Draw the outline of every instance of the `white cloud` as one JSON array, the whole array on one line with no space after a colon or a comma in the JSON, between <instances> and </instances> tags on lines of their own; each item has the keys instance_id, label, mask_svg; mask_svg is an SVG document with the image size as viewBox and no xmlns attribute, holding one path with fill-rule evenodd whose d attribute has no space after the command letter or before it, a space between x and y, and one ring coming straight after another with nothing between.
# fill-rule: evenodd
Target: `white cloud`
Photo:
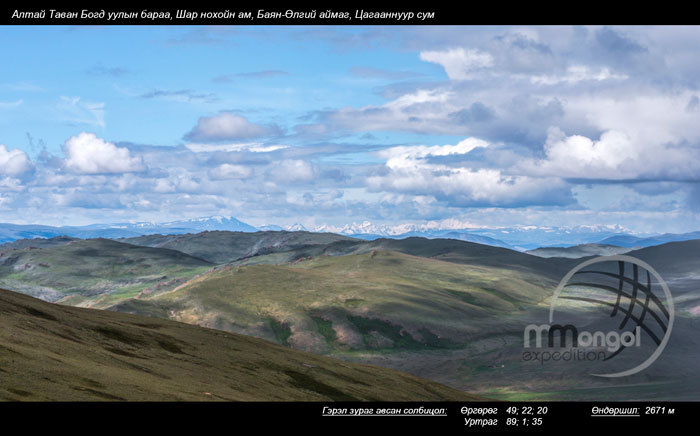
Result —
<instances>
[{"instance_id":1,"label":"white cloud","mask_svg":"<svg viewBox=\"0 0 700 436\"><path fill-rule=\"evenodd\" d=\"M306 182L312 180L314 176L314 167L307 161L295 159L296 160L284 160L272 165L269 169L268 174L274 179L281 182Z\"/></svg>"},{"instance_id":2,"label":"white cloud","mask_svg":"<svg viewBox=\"0 0 700 436\"><path fill-rule=\"evenodd\" d=\"M445 156L468 153L476 148L485 148L489 146L488 142L475 138L467 138L456 145L430 146L405 146L393 147L376 153L381 157L387 158L386 166L393 169L406 168L410 169L416 165L417 160L430 156Z\"/></svg>"},{"instance_id":3,"label":"white cloud","mask_svg":"<svg viewBox=\"0 0 700 436\"><path fill-rule=\"evenodd\" d=\"M625 74L616 74L610 71L609 67L602 67L596 72L587 66L583 65L575 65L569 67L564 75L535 75L530 77L530 81L534 84L543 85L555 85L560 83L573 84L584 81L591 81L620 80L628 79L629 76Z\"/></svg>"},{"instance_id":4,"label":"white cloud","mask_svg":"<svg viewBox=\"0 0 700 436\"><path fill-rule=\"evenodd\" d=\"M12 177L5 176L0 179L0 191L8 191L21 192L27 188L22 184L20 180Z\"/></svg>"},{"instance_id":5,"label":"white cloud","mask_svg":"<svg viewBox=\"0 0 700 436\"><path fill-rule=\"evenodd\" d=\"M202 193L205 189L201 179L183 168L179 169L172 169L172 174L166 178L159 178L154 181L153 187L153 191L159 194L170 193L178 193L195 194Z\"/></svg>"},{"instance_id":6,"label":"white cloud","mask_svg":"<svg viewBox=\"0 0 700 436\"><path fill-rule=\"evenodd\" d=\"M119 147L98 137L94 134L84 132L68 139L64 145L64 149L67 158L65 162L67 168L73 172L83 174L123 173L143 171L145 167L140 157L132 157L128 149Z\"/></svg>"},{"instance_id":7,"label":"white cloud","mask_svg":"<svg viewBox=\"0 0 700 436\"><path fill-rule=\"evenodd\" d=\"M463 108L464 100L454 101L454 93L440 89L434 90L417 89L413 92L405 94L383 105L369 105L358 109L350 107L331 112L327 116L327 120L332 127L346 128L356 131L381 131L402 130L406 131L440 133L453 135L460 132L455 130L462 130L449 120L448 114Z\"/></svg>"},{"instance_id":8,"label":"white cloud","mask_svg":"<svg viewBox=\"0 0 700 436\"><path fill-rule=\"evenodd\" d=\"M215 180L236 179L244 179L250 177L253 171L248 167L241 165L227 164L223 164L209 171L209 177Z\"/></svg>"},{"instance_id":9,"label":"white cloud","mask_svg":"<svg viewBox=\"0 0 700 436\"><path fill-rule=\"evenodd\" d=\"M264 136L274 132L275 129L256 124L249 122L246 118L239 115L224 112L214 116L199 118L197 125L188 133L184 137L189 140L208 142L253 138Z\"/></svg>"},{"instance_id":10,"label":"white cloud","mask_svg":"<svg viewBox=\"0 0 700 436\"><path fill-rule=\"evenodd\" d=\"M0 174L11 176L19 176L27 172L33 167L27 155L24 151L17 149L8 150L4 145L0 144Z\"/></svg>"},{"instance_id":11,"label":"white cloud","mask_svg":"<svg viewBox=\"0 0 700 436\"><path fill-rule=\"evenodd\" d=\"M160 178L156 180L153 188L154 192L162 194L167 193L175 192L176 188L172 182L166 178Z\"/></svg>"},{"instance_id":12,"label":"white cloud","mask_svg":"<svg viewBox=\"0 0 700 436\"><path fill-rule=\"evenodd\" d=\"M542 175L569 178L617 180L648 179L677 180L700 180L700 161L696 158L700 152L697 147L672 145L661 143L637 140L633 140L632 136L622 131L610 130L603 133L597 141L581 135L566 136L559 128L551 128L544 149L546 158L538 160L529 159L522 162L519 166L520 170L532 175Z\"/></svg>"},{"instance_id":13,"label":"white cloud","mask_svg":"<svg viewBox=\"0 0 700 436\"><path fill-rule=\"evenodd\" d=\"M572 201L568 186L562 179L555 177L533 177L525 175L507 174L498 169L486 168L475 169L466 164L460 167L453 167L427 161L427 157L436 156L465 155L479 146L483 148L490 146L487 142L473 138L468 138L455 145L433 146L407 146L390 148L379 153L382 157L387 157L386 167L388 171L384 174L368 178L367 183L370 190L396 192L422 196L430 196L458 207L479 206L487 205L508 207L530 204L566 204Z\"/></svg>"},{"instance_id":14,"label":"white cloud","mask_svg":"<svg viewBox=\"0 0 700 436\"><path fill-rule=\"evenodd\" d=\"M473 78L474 72L493 66L494 60L492 54L475 49L454 48L449 50L439 51L423 51L419 54L421 60L440 64L444 69L446 73L451 80L467 80Z\"/></svg>"},{"instance_id":15,"label":"white cloud","mask_svg":"<svg viewBox=\"0 0 700 436\"><path fill-rule=\"evenodd\" d=\"M280 144L268 145L258 142L252 142L250 143L213 144L191 143L185 145L189 150L196 153L209 152L232 152L247 151L261 153L265 153L287 148L289 146Z\"/></svg>"}]
</instances>

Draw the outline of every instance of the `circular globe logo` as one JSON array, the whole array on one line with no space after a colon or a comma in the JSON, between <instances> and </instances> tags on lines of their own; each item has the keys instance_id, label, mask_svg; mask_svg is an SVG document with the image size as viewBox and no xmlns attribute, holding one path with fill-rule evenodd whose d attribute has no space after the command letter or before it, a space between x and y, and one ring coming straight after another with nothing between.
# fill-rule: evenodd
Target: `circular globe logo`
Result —
<instances>
[{"instance_id":1,"label":"circular globe logo","mask_svg":"<svg viewBox=\"0 0 700 436\"><path fill-rule=\"evenodd\" d=\"M638 373L656 361L668 343L674 321L674 304L668 285L653 267L640 259L624 255L617 255L592 258L581 263L569 271L559 283L552 298L549 314L549 324L526 326L524 348L531 348L533 333L535 340L534 348L548 348L540 353L547 356L562 355L561 349L566 348L566 353L577 353L589 361L594 360L606 368L606 372L591 374L600 377L622 377Z\"/></svg>"}]
</instances>

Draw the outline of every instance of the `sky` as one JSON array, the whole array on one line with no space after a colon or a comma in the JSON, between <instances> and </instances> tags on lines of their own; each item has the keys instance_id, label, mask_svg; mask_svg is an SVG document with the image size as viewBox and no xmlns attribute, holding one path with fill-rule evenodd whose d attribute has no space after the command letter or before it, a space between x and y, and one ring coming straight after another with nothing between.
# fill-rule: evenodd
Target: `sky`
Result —
<instances>
[{"instance_id":1,"label":"sky","mask_svg":"<svg viewBox=\"0 0 700 436\"><path fill-rule=\"evenodd\" d=\"M453 228L475 227L617 225L635 232L688 232L700 228L700 27L566 26L497 27L481 26L252 26L210 27L161 26L8 27L0 27L0 222L75 225L137 221L169 221L214 215L233 216L254 226L302 224L309 228L365 222L381 224L430 223Z\"/></svg>"}]
</instances>

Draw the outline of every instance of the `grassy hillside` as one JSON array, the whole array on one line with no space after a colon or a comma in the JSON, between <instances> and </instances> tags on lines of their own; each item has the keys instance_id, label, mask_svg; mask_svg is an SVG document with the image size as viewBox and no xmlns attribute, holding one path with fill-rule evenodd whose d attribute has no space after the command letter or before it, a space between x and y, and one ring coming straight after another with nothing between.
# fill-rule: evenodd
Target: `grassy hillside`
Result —
<instances>
[{"instance_id":1,"label":"grassy hillside","mask_svg":"<svg viewBox=\"0 0 700 436\"><path fill-rule=\"evenodd\" d=\"M55 236L57 237L47 238L21 239L5 243L0 245L0 253L5 253L14 250L19 250L31 247L38 248L43 248L67 244L68 243L79 239L65 236Z\"/></svg>"},{"instance_id":2,"label":"grassy hillside","mask_svg":"<svg viewBox=\"0 0 700 436\"><path fill-rule=\"evenodd\" d=\"M486 331L497 331L506 328L509 317L515 317L551 295L550 280L532 273L522 273L503 268L458 264L391 251L373 250L368 253L342 256L321 256L283 265L227 266L203 275L170 292L142 296L114 305L114 310L171 318L195 324L262 337L297 348L317 352L369 349L442 349L462 347L473 337Z\"/></svg>"},{"instance_id":3,"label":"grassy hillside","mask_svg":"<svg viewBox=\"0 0 700 436\"><path fill-rule=\"evenodd\" d=\"M304 246L300 248L267 254L261 254L236 261L235 265L282 264L322 256L343 256L353 254L364 254L379 250L398 252L415 256L466 265L490 267L505 269L555 280L564 275L576 263L571 259L545 259L508 249L453 239L428 239L420 237L411 237L403 239L377 239L372 241L342 240L323 245Z\"/></svg>"},{"instance_id":4,"label":"grassy hillside","mask_svg":"<svg viewBox=\"0 0 700 436\"><path fill-rule=\"evenodd\" d=\"M454 263L499 268L527 274L557 278L574 263L566 259L543 259L535 257L513 250L470 242L447 239L429 239L413 237L400 240L388 239L378 239L358 248L357 252L365 252L378 249L391 250L422 257L432 258Z\"/></svg>"},{"instance_id":5,"label":"grassy hillside","mask_svg":"<svg viewBox=\"0 0 700 436\"><path fill-rule=\"evenodd\" d=\"M106 239L68 241L64 244L39 248L32 246L22 249L12 249L0 253L0 286L51 301L55 301L68 298L67 303L77 305L87 301L104 304L111 304L119 299L132 297L152 286L176 285L214 266L208 262L174 250L135 246Z\"/></svg>"},{"instance_id":6,"label":"grassy hillside","mask_svg":"<svg viewBox=\"0 0 700 436\"><path fill-rule=\"evenodd\" d=\"M214 263L221 264L237 261L238 264L283 264L304 258L322 256L341 256L351 254L363 254L375 250L391 250L416 256L438 259L455 263L512 268L541 275L555 276L572 263L560 260L548 261L524 254L514 250L452 239L413 237L402 239L390 239L382 238L370 241L366 241L335 234L325 233L271 231L251 233L212 231L197 234L177 235L152 235L120 240L130 244L153 247L174 249Z\"/></svg>"},{"instance_id":7,"label":"grassy hillside","mask_svg":"<svg viewBox=\"0 0 700 436\"><path fill-rule=\"evenodd\" d=\"M613 246L615 245L599 244L583 244L569 247L543 247L526 251L526 253L540 257L547 258L555 257L572 258L581 258L591 256L607 256L626 253L632 250L632 248Z\"/></svg>"},{"instance_id":8,"label":"grassy hillside","mask_svg":"<svg viewBox=\"0 0 700 436\"><path fill-rule=\"evenodd\" d=\"M596 368L594 363L547 365L522 361L522 332L525 325L546 322L552 290L568 269L581 261L577 259L546 259L520 253L456 241L412 239L398 241L384 240L362 243L343 241L321 246L251 258L203 275L172 291L125 301L112 309L178 319L187 322L265 338L294 348L323 353L352 362L370 363L397 369L481 395L503 399L697 399L697 384L688 363L697 358L697 317L700 313L698 295L697 248L693 242L650 248L631 253L652 263L671 285L680 312L674 328L674 338L658 363L638 376L614 381L589 376ZM678 279L684 277L685 287L680 289Z\"/></svg>"},{"instance_id":9,"label":"grassy hillside","mask_svg":"<svg viewBox=\"0 0 700 436\"><path fill-rule=\"evenodd\" d=\"M662 275L671 279L688 276L698 278L700 277L700 262L698 261L700 256L700 240L688 240L690 241L672 242L661 245L644 248L628 252L628 255L636 257L645 261L655 268Z\"/></svg>"},{"instance_id":10,"label":"grassy hillside","mask_svg":"<svg viewBox=\"0 0 700 436\"><path fill-rule=\"evenodd\" d=\"M443 400L470 401L478 397L390 369L347 363L278 346L263 340L174 322L103 311L60 306L0 289L0 400L63 401L136 400L141 401L200 401L217 400L250 401L403 400Z\"/></svg>"},{"instance_id":11,"label":"grassy hillside","mask_svg":"<svg viewBox=\"0 0 700 436\"><path fill-rule=\"evenodd\" d=\"M540 365L521 360L523 326L547 320L549 299L557 283L581 259L543 258L511 250L455 240L414 238L366 241L304 232L261 232L257 233L210 232L197 235L143 237L140 243L164 246L148 247L103 240L70 241L59 246L49 241L38 250L32 245L6 249L0 257L0 285L64 304L101 308L168 319L259 337L295 349L338 357L348 362L371 363L404 371L467 391L504 399L627 399L636 398L697 399L697 384L682 381L693 376L690 362L698 358L697 334L700 303L698 260L700 241L672 243L629 252L653 265L670 285L678 311L672 341L655 367L615 388L606 381L588 376L594 369L585 364L566 367ZM179 243L199 257L164 247ZM223 264L214 265L198 257L222 260Z\"/></svg>"},{"instance_id":12,"label":"grassy hillside","mask_svg":"<svg viewBox=\"0 0 700 436\"><path fill-rule=\"evenodd\" d=\"M294 232L280 231L270 231L249 233L245 232L212 231L194 234L178 235L150 235L120 240L130 244L151 247L174 249L214 263L221 264L230 262L247 257L285 251L296 250L318 245L324 245L338 241L355 241L355 239L331 233Z\"/></svg>"}]
</instances>

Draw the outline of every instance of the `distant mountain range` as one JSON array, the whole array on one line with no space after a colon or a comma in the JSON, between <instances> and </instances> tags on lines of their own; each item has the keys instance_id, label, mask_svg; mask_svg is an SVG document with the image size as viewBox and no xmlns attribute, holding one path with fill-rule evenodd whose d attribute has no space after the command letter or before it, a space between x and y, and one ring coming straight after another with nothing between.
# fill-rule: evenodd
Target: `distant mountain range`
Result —
<instances>
[{"instance_id":1,"label":"distant mountain range","mask_svg":"<svg viewBox=\"0 0 700 436\"><path fill-rule=\"evenodd\" d=\"M377 225L367 221L360 223L353 223L341 227L324 225L316 227L310 230L317 232L331 232L368 240L380 238L389 238L400 239L408 237L442 238L455 239L524 251L545 246L552 247L567 247L581 244L596 243L606 238L623 235L629 235L632 231L617 225L585 225L560 227L546 226L519 226L499 228L491 228L475 227L469 223L456 220L445 220L419 224ZM296 224L294 230L307 230L302 228L298 229Z\"/></svg>"},{"instance_id":2,"label":"distant mountain range","mask_svg":"<svg viewBox=\"0 0 700 436\"><path fill-rule=\"evenodd\" d=\"M618 235L607 238L599 242L602 244L616 245L616 246L632 248L633 247L646 247L659 245L671 242L677 242L696 239L700 239L700 231L681 234L674 234L668 233L656 236L642 238L630 235Z\"/></svg>"},{"instance_id":3,"label":"distant mountain range","mask_svg":"<svg viewBox=\"0 0 700 436\"><path fill-rule=\"evenodd\" d=\"M439 238L454 239L523 251L533 250L541 247L558 248L597 244L629 248L638 248L659 245L665 243L700 239L700 231L679 234L645 235L633 235L630 230L620 226L587 225L558 227L548 226L519 226L499 228L457 228L465 223L453 222L431 225L404 224L393 226L375 225L369 222L355 223L341 227L319 226L309 230L315 232L331 232L367 240L372 240L382 238L401 239L409 237ZM285 230L307 230L302 226L297 224L285 228ZM565 257L574 256L573 250ZM599 252L611 251L604 248ZM449 228L440 228L441 224Z\"/></svg>"},{"instance_id":4,"label":"distant mountain range","mask_svg":"<svg viewBox=\"0 0 700 436\"><path fill-rule=\"evenodd\" d=\"M232 217L215 216L213 217L199 218L162 223L144 222L131 223L97 224L85 226L66 226L58 227L39 225L25 225L0 223L0 243L11 242L20 239L49 238L64 236L84 239L95 238L125 238L153 234L175 234L198 233L203 231L220 230L248 232L255 232L259 230Z\"/></svg>"},{"instance_id":5,"label":"distant mountain range","mask_svg":"<svg viewBox=\"0 0 700 436\"><path fill-rule=\"evenodd\" d=\"M90 238L130 238L156 234L180 235L205 231L227 231L246 232L269 231L308 231L316 233L333 233L365 240L373 240L381 238L402 239L410 237L422 237L430 239L443 238L472 242L522 251L533 250L542 247L569 247L587 244L599 244L630 248L652 246L670 242L700 239L700 231L681 234L635 235L629 230L620 226L604 226L600 225L555 227L549 226L518 226L503 228L489 228L469 227L470 223L453 220L448 220L417 224L377 225L368 221L340 226L321 225L309 229L298 223L286 226L270 225L255 227L230 216L214 216L161 223L149 222L102 224L57 227L38 225L0 224L0 244L22 239L49 238L61 236L85 239Z\"/></svg>"}]
</instances>

